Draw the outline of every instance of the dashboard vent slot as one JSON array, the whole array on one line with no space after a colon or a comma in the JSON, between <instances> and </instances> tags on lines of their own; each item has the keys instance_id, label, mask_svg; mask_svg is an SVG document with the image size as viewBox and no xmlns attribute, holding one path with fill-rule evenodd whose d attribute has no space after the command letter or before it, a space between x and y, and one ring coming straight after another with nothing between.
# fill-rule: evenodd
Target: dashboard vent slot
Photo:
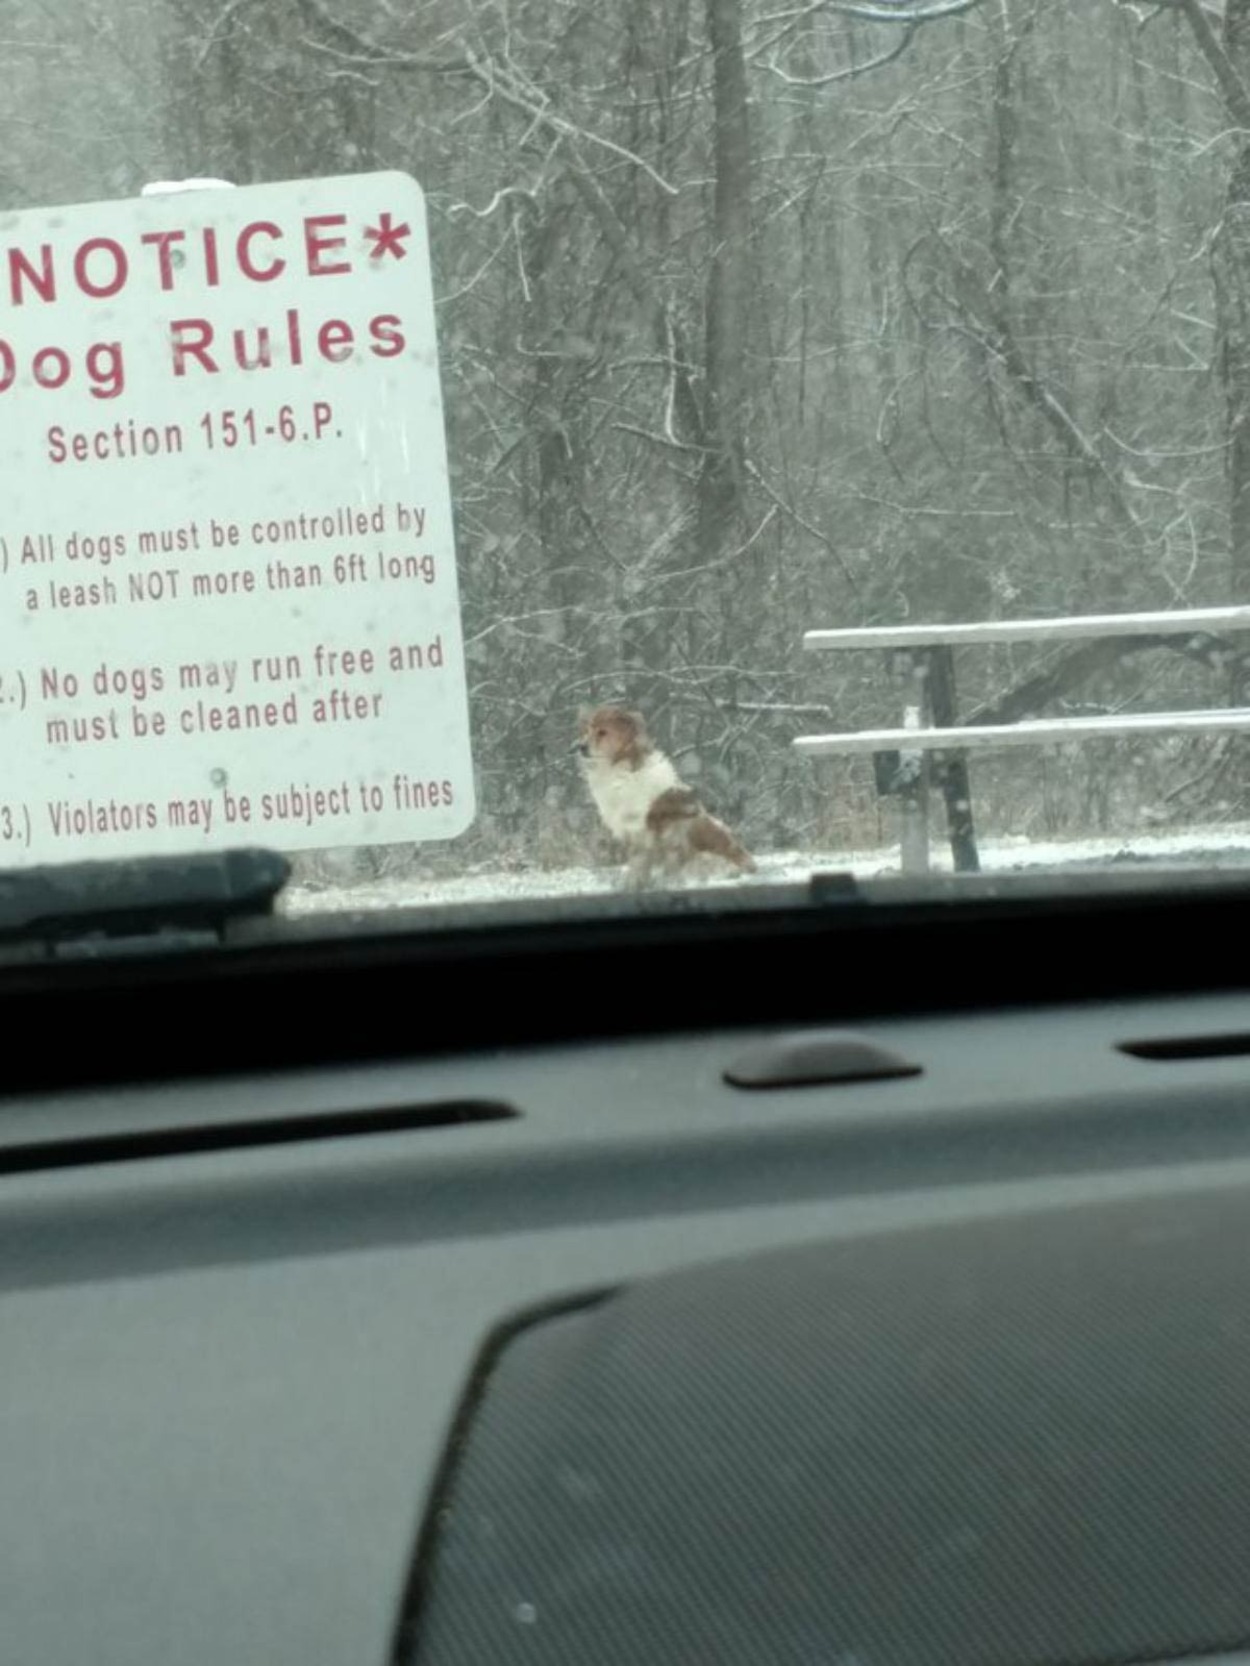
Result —
<instances>
[{"instance_id":1,"label":"dashboard vent slot","mask_svg":"<svg viewBox=\"0 0 1250 1666\"><path fill-rule=\"evenodd\" d=\"M0 1146L0 1175L148 1160L488 1123L513 1119L519 1114L510 1106L495 1101L462 1100L241 1122L203 1123L168 1128L136 1130Z\"/></svg>"},{"instance_id":2,"label":"dashboard vent slot","mask_svg":"<svg viewBox=\"0 0 1250 1666\"><path fill-rule=\"evenodd\" d=\"M1134 1057L1156 1062L1174 1062L1250 1056L1250 1032L1229 1034L1181 1037L1119 1043L1118 1050Z\"/></svg>"}]
</instances>

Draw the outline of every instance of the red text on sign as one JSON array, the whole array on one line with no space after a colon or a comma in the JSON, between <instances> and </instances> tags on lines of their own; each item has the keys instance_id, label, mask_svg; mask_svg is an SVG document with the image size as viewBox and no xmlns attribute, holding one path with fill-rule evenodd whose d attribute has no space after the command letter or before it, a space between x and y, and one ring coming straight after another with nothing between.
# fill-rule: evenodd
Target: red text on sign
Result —
<instances>
[{"instance_id":1,"label":"red text on sign","mask_svg":"<svg viewBox=\"0 0 1250 1666\"><path fill-rule=\"evenodd\" d=\"M305 216L290 235L274 221L260 220L247 223L231 239L210 225L190 232L180 227L142 233L131 252L116 238L94 235L80 242L65 256L49 241L32 248L12 247L3 252L9 303L16 308L32 302L55 304L66 286L93 300L115 299L134 282L154 279L161 292L172 292L180 281L219 288L224 268L253 283L270 283L292 268L308 277L347 276L354 270L346 239L347 215L336 213ZM366 236L384 236L389 252L404 254L386 215L386 232L367 232Z\"/></svg>"}]
</instances>

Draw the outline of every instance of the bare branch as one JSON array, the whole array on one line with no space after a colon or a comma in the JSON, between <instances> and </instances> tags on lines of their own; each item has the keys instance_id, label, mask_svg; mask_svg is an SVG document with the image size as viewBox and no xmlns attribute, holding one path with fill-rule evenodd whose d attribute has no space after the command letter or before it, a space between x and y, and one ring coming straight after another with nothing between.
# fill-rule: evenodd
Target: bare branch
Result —
<instances>
[{"instance_id":1,"label":"bare branch","mask_svg":"<svg viewBox=\"0 0 1250 1666\"><path fill-rule=\"evenodd\" d=\"M824 0L824 9L866 21L912 26L964 14L978 6L982 0L938 0L933 4L887 4L880 0L875 4L865 3L865 0Z\"/></svg>"},{"instance_id":2,"label":"bare branch","mask_svg":"<svg viewBox=\"0 0 1250 1666\"><path fill-rule=\"evenodd\" d=\"M466 213L477 219L489 218L508 197L519 197L531 207L537 206L536 192L517 186L507 186L496 191L487 205L481 209L474 209L469 203L453 203L445 210L449 217Z\"/></svg>"},{"instance_id":3,"label":"bare branch","mask_svg":"<svg viewBox=\"0 0 1250 1666\"><path fill-rule=\"evenodd\" d=\"M955 296L947 300L959 317L953 326L978 344L1005 372L1009 381L1036 409L1060 439L1068 453L1104 480L1112 505L1135 531L1141 531L1124 495L1122 483L1067 406L1030 362L1016 339L1007 319L992 306L987 292L940 236L938 240L954 282Z\"/></svg>"},{"instance_id":4,"label":"bare branch","mask_svg":"<svg viewBox=\"0 0 1250 1666\"><path fill-rule=\"evenodd\" d=\"M396 52L379 44L354 26L347 24L330 12L321 0L298 0L305 14L314 20L332 46L310 41L309 45L315 49L328 50L349 61L364 62L375 65L440 73L467 73L466 66L454 59L436 59L417 54Z\"/></svg>"},{"instance_id":5,"label":"bare branch","mask_svg":"<svg viewBox=\"0 0 1250 1666\"><path fill-rule=\"evenodd\" d=\"M329 12L321 0L299 0L304 9L332 41L334 55L353 61L405 70L470 76L506 103L528 115L534 125L561 136L575 139L598 147L639 168L666 194L676 197L680 191L643 158L612 140L574 123L553 109L545 95L536 89L523 86L517 73L479 57L461 43L457 57L449 60L391 51Z\"/></svg>"},{"instance_id":6,"label":"bare branch","mask_svg":"<svg viewBox=\"0 0 1250 1666\"><path fill-rule=\"evenodd\" d=\"M847 67L824 75L813 77L800 77L792 75L770 60L764 67L788 85L800 87L821 87L853 79L882 67L899 57L911 43L915 36L916 24L912 23L889 49L864 63Z\"/></svg>"},{"instance_id":7,"label":"bare branch","mask_svg":"<svg viewBox=\"0 0 1250 1666\"><path fill-rule=\"evenodd\" d=\"M859 586L841 554L830 539L801 515L779 495L764 477L756 465L748 459L746 466L747 472L776 506L800 527L819 542L835 560L852 592L858 594Z\"/></svg>"},{"instance_id":8,"label":"bare branch","mask_svg":"<svg viewBox=\"0 0 1250 1666\"><path fill-rule=\"evenodd\" d=\"M983 0L933 0L927 4L919 0L851 0L812 0L808 5L781 13L768 14L758 20L757 27L780 22L789 23L820 12L831 12L865 21L901 25L910 27L967 13L981 4Z\"/></svg>"},{"instance_id":9,"label":"bare branch","mask_svg":"<svg viewBox=\"0 0 1250 1666\"><path fill-rule=\"evenodd\" d=\"M1183 638L1167 635L1148 636L1111 638L1084 644L1062 655L1054 664L1017 685L995 703L985 703L961 718L961 723L1013 723L1028 718L1069 693L1096 673L1110 669L1127 655L1166 648L1221 674L1242 656L1227 639L1208 637Z\"/></svg>"},{"instance_id":10,"label":"bare branch","mask_svg":"<svg viewBox=\"0 0 1250 1666\"><path fill-rule=\"evenodd\" d=\"M226 35L234 17L251 0L227 0L221 10L208 29L196 55L195 66L197 71L202 70L214 49Z\"/></svg>"},{"instance_id":11,"label":"bare branch","mask_svg":"<svg viewBox=\"0 0 1250 1666\"><path fill-rule=\"evenodd\" d=\"M627 148L588 129L582 128L553 110L545 95L535 90L523 89L514 75L503 72L488 60L480 60L466 46L463 50L466 67L482 84L491 88L506 102L528 114L536 124L552 132L597 146L641 169L667 194L676 197L679 189L666 180L646 160Z\"/></svg>"},{"instance_id":12,"label":"bare branch","mask_svg":"<svg viewBox=\"0 0 1250 1666\"><path fill-rule=\"evenodd\" d=\"M1174 0L1174 4L1185 16L1191 27L1196 42L1214 73L1229 112L1235 122L1243 129L1250 129L1250 93L1224 48L1214 26L1198 0Z\"/></svg>"},{"instance_id":13,"label":"bare branch","mask_svg":"<svg viewBox=\"0 0 1250 1666\"><path fill-rule=\"evenodd\" d=\"M651 432L638 426L622 422L611 423L613 430L633 435L657 446L683 452L706 455L707 447L670 438L663 434Z\"/></svg>"}]
</instances>

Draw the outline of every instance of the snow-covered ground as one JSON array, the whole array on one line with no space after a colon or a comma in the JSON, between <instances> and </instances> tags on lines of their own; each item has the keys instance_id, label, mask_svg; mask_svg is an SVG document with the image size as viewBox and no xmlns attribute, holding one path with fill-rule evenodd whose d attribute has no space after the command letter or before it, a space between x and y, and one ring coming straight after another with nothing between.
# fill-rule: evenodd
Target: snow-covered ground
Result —
<instances>
[{"instance_id":1,"label":"snow-covered ground","mask_svg":"<svg viewBox=\"0 0 1250 1666\"><path fill-rule=\"evenodd\" d=\"M471 904L495 900L512 902L600 894L617 888L615 876L607 870L577 867L513 872L475 871L450 880L408 875L349 885L325 887L293 887L281 904L286 913L304 915L332 911ZM1023 837L984 841L979 849L985 873L1152 865L1231 869L1250 866L1250 824L1175 834L1044 842ZM898 847L889 845L876 850L761 853L757 882L800 883L815 871L850 872L865 879L899 872ZM933 871L950 872L949 846L936 838L933 843ZM715 884L737 885L736 879Z\"/></svg>"}]
</instances>

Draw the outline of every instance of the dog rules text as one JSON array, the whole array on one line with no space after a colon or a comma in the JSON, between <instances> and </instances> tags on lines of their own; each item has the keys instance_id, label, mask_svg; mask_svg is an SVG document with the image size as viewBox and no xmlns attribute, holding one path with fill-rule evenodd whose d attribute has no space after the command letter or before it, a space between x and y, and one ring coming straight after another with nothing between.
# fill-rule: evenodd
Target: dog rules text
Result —
<instances>
[{"instance_id":1,"label":"dog rules text","mask_svg":"<svg viewBox=\"0 0 1250 1666\"><path fill-rule=\"evenodd\" d=\"M475 812L463 646L424 200L416 182L399 173L374 174L0 215L0 447L7 463L0 505L0 722L9 743L0 806L0 866L258 844L286 850L451 839L469 827Z\"/></svg>"}]
</instances>

